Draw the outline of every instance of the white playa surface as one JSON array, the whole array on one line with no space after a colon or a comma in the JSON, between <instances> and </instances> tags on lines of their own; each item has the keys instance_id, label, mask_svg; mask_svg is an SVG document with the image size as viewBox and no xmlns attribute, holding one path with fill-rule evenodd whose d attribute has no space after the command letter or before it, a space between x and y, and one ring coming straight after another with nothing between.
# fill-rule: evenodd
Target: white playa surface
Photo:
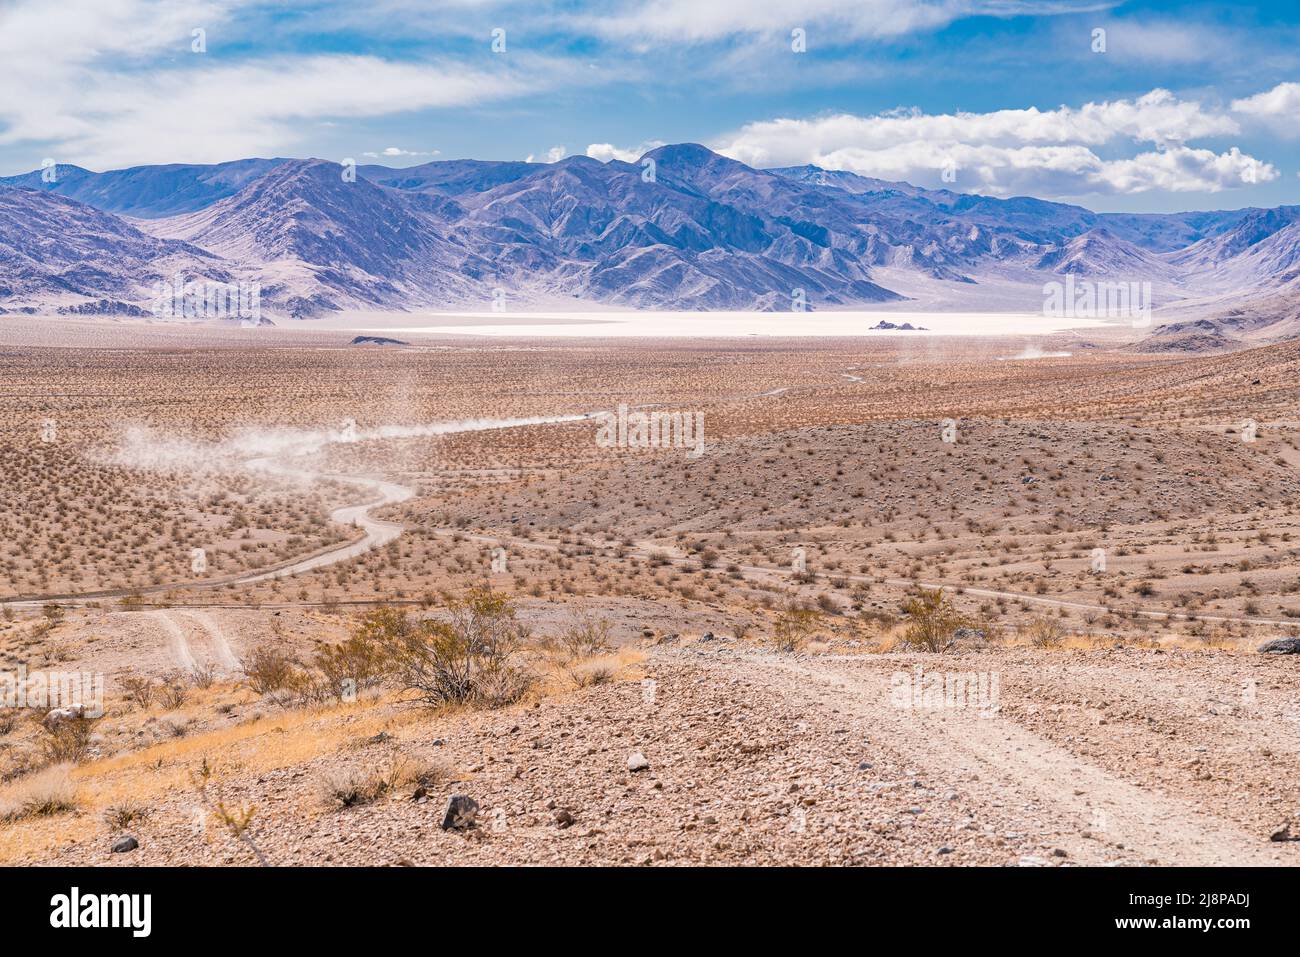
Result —
<instances>
[{"instance_id":1,"label":"white playa surface","mask_svg":"<svg viewBox=\"0 0 1300 957\"><path fill-rule=\"evenodd\" d=\"M470 316L453 313L412 314L395 325L391 315L373 317L375 324L358 324L362 317L351 317L345 328L351 332L395 336L418 334L475 335L489 337L525 337L570 338L595 337L652 338L913 336L1009 336L1046 335L1073 329L1115 327L1120 324L1101 320L1047 317L1040 313L958 312L905 312L893 311L795 312L672 312L666 311L506 313ZM926 331L872 330L882 320L898 325L906 323Z\"/></svg>"}]
</instances>

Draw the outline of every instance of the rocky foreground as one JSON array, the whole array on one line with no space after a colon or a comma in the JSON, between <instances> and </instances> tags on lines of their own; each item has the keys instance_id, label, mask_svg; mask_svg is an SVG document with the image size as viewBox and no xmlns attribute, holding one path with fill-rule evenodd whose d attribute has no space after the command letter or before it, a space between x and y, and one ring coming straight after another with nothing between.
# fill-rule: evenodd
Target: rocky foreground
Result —
<instances>
[{"instance_id":1,"label":"rocky foreground","mask_svg":"<svg viewBox=\"0 0 1300 957\"><path fill-rule=\"evenodd\" d=\"M952 655L781 655L735 640L686 640L648 647L638 675L506 710L433 717L406 706L376 705L342 717L348 739L328 753L300 763L292 759L296 737L313 734L311 721L277 728L271 715L245 769L230 764L220 779L220 796L231 807L257 807L248 835L270 864L855 864L860 865L1295 864L1300 850L1287 824L1300 821L1300 784L1293 772L1300 744L1300 685L1294 656L1118 648L1084 651L991 648ZM115 853L110 848L124 833L99 833L39 858L47 862L125 865L255 863L254 852L202 809L193 791L171 790L130 833L139 846ZM444 771L439 779L395 789L381 799L342 809L323 800L321 784L352 768L382 764L395 750ZM282 767L259 771L253 756L284 749Z\"/></svg>"}]
</instances>

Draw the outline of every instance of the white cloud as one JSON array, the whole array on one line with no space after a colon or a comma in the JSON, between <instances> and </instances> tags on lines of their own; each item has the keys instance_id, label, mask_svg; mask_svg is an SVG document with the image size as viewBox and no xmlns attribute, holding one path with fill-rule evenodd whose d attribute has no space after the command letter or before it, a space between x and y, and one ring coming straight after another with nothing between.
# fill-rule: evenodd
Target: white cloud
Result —
<instances>
[{"instance_id":1,"label":"white cloud","mask_svg":"<svg viewBox=\"0 0 1300 957\"><path fill-rule=\"evenodd\" d=\"M1093 177L1093 181L1108 188L1096 192L1133 193L1156 189L1178 192L1197 191L1212 192L1276 180L1280 174L1276 167L1243 153L1235 146L1225 153L1217 154L1210 150L1179 147L1174 149L1144 153L1130 159L1102 162Z\"/></svg>"},{"instance_id":2,"label":"white cloud","mask_svg":"<svg viewBox=\"0 0 1300 957\"><path fill-rule=\"evenodd\" d=\"M454 65L390 62L371 57L329 55L278 59L274 65L230 64L214 61L191 68L178 78L165 71L120 75L102 83L70 82L80 90L53 90L35 99L16 96L0 102L0 118L9 125L0 135L0 145L35 140L53 140L58 144L56 156L97 168L154 162L208 162L291 150L306 138L311 123L334 117L373 117L423 109L479 103L524 92L527 85L502 73L479 73Z\"/></svg>"},{"instance_id":3,"label":"white cloud","mask_svg":"<svg viewBox=\"0 0 1300 957\"><path fill-rule=\"evenodd\" d=\"M609 12L573 18L576 25L605 36L628 40L671 40L705 42L729 37L762 34L778 34L788 38L793 27L806 28L808 49L839 44L851 39L895 37L919 31L941 28L959 19L978 15L1011 16L1026 14L1048 15L1109 6L1106 2L1033 2L1029 0L856 0L850 3L839 0L716 0L660 0L656 3L628 2Z\"/></svg>"},{"instance_id":4,"label":"white cloud","mask_svg":"<svg viewBox=\"0 0 1300 957\"><path fill-rule=\"evenodd\" d=\"M380 152L368 151L363 153L364 156L374 158L394 158L409 157L436 156L440 154L439 150L427 151L409 151L398 147L390 146Z\"/></svg>"},{"instance_id":5,"label":"white cloud","mask_svg":"<svg viewBox=\"0 0 1300 957\"><path fill-rule=\"evenodd\" d=\"M1268 90L1249 97L1233 100L1232 110L1267 125L1276 133L1288 138L1300 137L1300 125L1296 122L1300 114L1300 82L1283 82Z\"/></svg>"},{"instance_id":6,"label":"white cloud","mask_svg":"<svg viewBox=\"0 0 1300 957\"><path fill-rule=\"evenodd\" d=\"M1167 90L1155 90L1137 99L1087 104L1077 109L1064 106L1044 112L1036 108L1002 110L986 113L926 114L916 110L899 110L872 116L841 114L807 120L779 119L748 124L723 146L727 153L752 165L790 165L786 157L813 149L822 152L851 147L880 151L901 143L959 144L968 143L1012 145L1080 143L1097 147L1120 137L1165 146L1208 135L1226 135L1240 132L1232 117L1208 111L1195 101L1180 101Z\"/></svg>"},{"instance_id":7,"label":"white cloud","mask_svg":"<svg viewBox=\"0 0 1300 957\"><path fill-rule=\"evenodd\" d=\"M1232 106L1233 110L1255 116L1287 116L1293 118L1300 113L1300 83L1292 82L1284 82L1267 91L1233 101Z\"/></svg>"},{"instance_id":8,"label":"white cloud","mask_svg":"<svg viewBox=\"0 0 1300 957\"><path fill-rule=\"evenodd\" d=\"M537 92L574 70L571 65L524 54L506 63L472 66L457 62L393 61L371 56L281 54L247 61L218 55L235 2L131 0L69 0L56 6L22 0L0 11L0 146L31 146L33 157L48 156L98 169L157 162L207 162L295 151L331 120L384 116L411 111L472 105ZM205 27L209 53L191 53L191 29Z\"/></svg>"},{"instance_id":9,"label":"white cloud","mask_svg":"<svg viewBox=\"0 0 1300 957\"><path fill-rule=\"evenodd\" d=\"M609 143L589 144L586 150L586 155L602 162L608 162L615 159L629 163L633 163L646 153L654 149L664 145L663 141L653 140L628 149L621 149Z\"/></svg>"},{"instance_id":10,"label":"white cloud","mask_svg":"<svg viewBox=\"0 0 1300 957\"><path fill-rule=\"evenodd\" d=\"M534 154L528 154L524 160L528 163L539 162L554 163L563 159L567 154L567 150L563 145L551 147L547 152L545 160L538 160Z\"/></svg>"},{"instance_id":11,"label":"white cloud","mask_svg":"<svg viewBox=\"0 0 1300 957\"><path fill-rule=\"evenodd\" d=\"M1239 132L1238 123L1228 114L1207 109L1196 101L1182 101L1166 90L1155 90L1139 98L1042 111L1035 108L937 115L911 110L868 116L841 114L808 119L781 119L752 123L714 145L719 152L758 167L810 164L886 179L940 186L942 169L952 166L961 172L956 187L1000 195L1019 193L1062 196L1142 192L1147 190L1210 191L1275 179L1277 170L1234 149L1224 154L1186 147L1186 141L1205 136L1229 135ZM1153 144L1157 149L1126 159L1103 159L1093 149L1118 141Z\"/></svg>"}]
</instances>

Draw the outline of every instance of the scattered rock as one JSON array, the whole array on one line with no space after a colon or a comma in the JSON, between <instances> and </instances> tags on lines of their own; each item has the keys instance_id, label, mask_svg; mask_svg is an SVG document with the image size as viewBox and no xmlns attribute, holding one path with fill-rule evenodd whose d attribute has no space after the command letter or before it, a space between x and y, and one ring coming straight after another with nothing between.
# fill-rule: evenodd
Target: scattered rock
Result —
<instances>
[{"instance_id":1,"label":"scattered rock","mask_svg":"<svg viewBox=\"0 0 1300 957\"><path fill-rule=\"evenodd\" d=\"M575 823L575 816L566 808L560 808L554 812L553 819L556 825L561 829L565 829L571 826Z\"/></svg>"},{"instance_id":2,"label":"scattered rock","mask_svg":"<svg viewBox=\"0 0 1300 957\"><path fill-rule=\"evenodd\" d=\"M1291 821L1286 821L1279 828L1273 831L1270 835L1270 841L1276 842L1295 841L1300 840L1300 834L1293 833L1291 829Z\"/></svg>"},{"instance_id":3,"label":"scattered rock","mask_svg":"<svg viewBox=\"0 0 1300 957\"><path fill-rule=\"evenodd\" d=\"M409 345L409 343L404 341L392 338L380 336L358 335L351 340L351 345L370 345L391 346L389 345L404 346Z\"/></svg>"},{"instance_id":4,"label":"scattered rock","mask_svg":"<svg viewBox=\"0 0 1300 957\"><path fill-rule=\"evenodd\" d=\"M641 752L632 752L627 759L627 767L629 771L636 772L650 769L650 763Z\"/></svg>"},{"instance_id":5,"label":"scattered rock","mask_svg":"<svg viewBox=\"0 0 1300 957\"><path fill-rule=\"evenodd\" d=\"M871 327L869 331L929 331L924 327L919 326L914 327L908 322L897 324L884 320L880 320L876 326Z\"/></svg>"},{"instance_id":6,"label":"scattered rock","mask_svg":"<svg viewBox=\"0 0 1300 957\"><path fill-rule=\"evenodd\" d=\"M57 708L48 712L41 723L48 729L52 729L65 721L87 718L87 711L85 705L78 704L63 708Z\"/></svg>"},{"instance_id":7,"label":"scattered rock","mask_svg":"<svg viewBox=\"0 0 1300 957\"><path fill-rule=\"evenodd\" d=\"M1265 642L1256 650L1260 653L1271 654L1300 654L1300 637L1284 637Z\"/></svg>"},{"instance_id":8,"label":"scattered rock","mask_svg":"<svg viewBox=\"0 0 1300 957\"><path fill-rule=\"evenodd\" d=\"M136 838L130 835L123 835L112 844L111 849L111 853L128 853L138 848L139 844Z\"/></svg>"},{"instance_id":9,"label":"scattered rock","mask_svg":"<svg viewBox=\"0 0 1300 957\"><path fill-rule=\"evenodd\" d=\"M452 795L448 800L441 825L443 830L456 829L467 829L473 825L479 809L478 803L472 798L464 795Z\"/></svg>"}]
</instances>

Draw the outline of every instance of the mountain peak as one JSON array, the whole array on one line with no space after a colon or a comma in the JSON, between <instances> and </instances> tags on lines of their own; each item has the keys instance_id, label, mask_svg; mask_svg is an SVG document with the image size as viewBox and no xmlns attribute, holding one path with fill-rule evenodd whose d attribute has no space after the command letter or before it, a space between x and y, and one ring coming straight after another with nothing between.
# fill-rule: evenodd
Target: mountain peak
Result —
<instances>
[{"instance_id":1,"label":"mountain peak","mask_svg":"<svg viewBox=\"0 0 1300 957\"><path fill-rule=\"evenodd\" d=\"M694 143L667 144L649 151L642 158L653 158L657 164L675 163L702 166L715 161L736 162L720 155L700 144Z\"/></svg>"}]
</instances>

